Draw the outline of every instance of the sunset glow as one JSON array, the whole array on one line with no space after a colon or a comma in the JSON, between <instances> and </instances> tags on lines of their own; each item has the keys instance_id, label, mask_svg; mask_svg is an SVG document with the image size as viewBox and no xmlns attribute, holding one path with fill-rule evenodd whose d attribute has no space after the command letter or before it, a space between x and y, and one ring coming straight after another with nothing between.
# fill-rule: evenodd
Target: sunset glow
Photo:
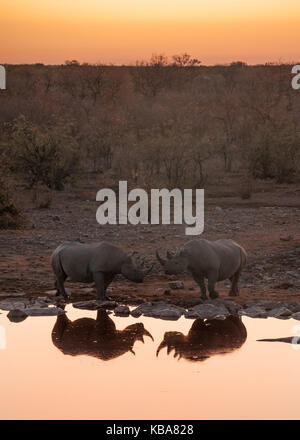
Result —
<instances>
[{"instance_id":1,"label":"sunset glow","mask_svg":"<svg viewBox=\"0 0 300 440\"><path fill-rule=\"evenodd\" d=\"M204 64L211 64L242 60L252 64L269 61L295 61L299 56L299 36L300 4L298 0L288 0L284 2L277 0L213 0L209 2L201 0L142 0L113 0L109 1L97 0L12 0L1 6L0 27L1 50L0 55L0 63L30 63L39 62L55 64L62 63L67 59L77 59L83 62L97 62L121 64L135 63L136 59L147 59L154 53L164 53L170 55L186 51L201 59Z\"/></svg>"}]
</instances>

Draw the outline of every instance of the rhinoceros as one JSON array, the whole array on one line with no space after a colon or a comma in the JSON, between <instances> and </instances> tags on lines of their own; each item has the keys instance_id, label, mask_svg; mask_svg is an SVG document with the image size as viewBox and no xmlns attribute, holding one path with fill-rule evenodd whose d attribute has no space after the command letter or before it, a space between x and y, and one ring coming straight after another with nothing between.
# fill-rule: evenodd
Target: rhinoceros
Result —
<instances>
[{"instance_id":1,"label":"rhinoceros","mask_svg":"<svg viewBox=\"0 0 300 440\"><path fill-rule=\"evenodd\" d=\"M58 316L52 332L52 340L54 345L65 354L74 356L81 355L88 355L106 361L122 355L129 351L135 355L133 347L136 341L140 341L144 343L144 335L154 340L152 336L144 327L143 323L135 323L128 326L122 330L117 330L114 322L108 315L104 309L98 309L96 320L91 318L80 318L72 322L65 314Z\"/></svg>"},{"instance_id":2,"label":"rhinoceros","mask_svg":"<svg viewBox=\"0 0 300 440\"><path fill-rule=\"evenodd\" d=\"M190 330L186 336L180 332L166 332L163 339L158 348L156 354L158 356L161 349L167 347L168 354L174 349L174 357L179 359L182 357L190 361L203 361L214 355L229 353L241 347L247 338L247 331L240 317L230 315L223 320L214 319L204 320L199 318L194 321ZM64 314L58 319L66 319Z\"/></svg>"},{"instance_id":3,"label":"rhinoceros","mask_svg":"<svg viewBox=\"0 0 300 440\"><path fill-rule=\"evenodd\" d=\"M243 247L232 240L228 239L222 239L215 241L211 241L204 239L196 239L188 242L180 249L173 254L168 251L166 260L162 259L156 250L156 257L163 267L166 274L178 274L187 270L191 273L196 283L200 286L202 299L207 299L206 292L206 288L204 279L208 278L208 287L210 298L216 298L219 296L215 288L216 282L228 279L232 282L229 296L238 296L238 283L241 272L246 263L247 255Z\"/></svg>"},{"instance_id":4,"label":"rhinoceros","mask_svg":"<svg viewBox=\"0 0 300 440\"><path fill-rule=\"evenodd\" d=\"M57 295L62 295L67 298L64 286L64 283L67 278L74 282L90 283L94 282L96 287L97 294L97 298L101 300L107 299L106 294L106 290L109 285L117 274L121 274L128 280L140 283L150 271L152 267L146 269L144 260L137 258L136 263L133 259L133 253L127 253L116 246L105 241L92 244L85 244L77 242L66 242L56 248L51 257L51 263L56 279Z\"/></svg>"}]
</instances>

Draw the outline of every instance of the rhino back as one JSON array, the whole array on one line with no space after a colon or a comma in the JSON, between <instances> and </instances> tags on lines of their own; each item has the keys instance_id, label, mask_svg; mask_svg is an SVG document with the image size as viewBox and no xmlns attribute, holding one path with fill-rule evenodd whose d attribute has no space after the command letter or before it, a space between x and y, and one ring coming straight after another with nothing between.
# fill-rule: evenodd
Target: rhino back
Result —
<instances>
[{"instance_id":1,"label":"rhino back","mask_svg":"<svg viewBox=\"0 0 300 440\"><path fill-rule=\"evenodd\" d=\"M218 281L219 281L229 278L238 270L241 265L241 247L232 240L223 239L215 241L211 241L204 239L199 239L195 240L192 240L185 245L183 249L184 254L188 256L189 267L196 272L206 274L211 271L218 271Z\"/></svg>"},{"instance_id":2,"label":"rhino back","mask_svg":"<svg viewBox=\"0 0 300 440\"><path fill-rule=\"evenodd\" d=\"M205 239L198 239L196 240L192 240L185 244L182 250L182 254L186 256L188 260L189 268L197 273L201 272L205 274L213 269L218 270L220 263L219 259L214 249L211 245L211 242Z\"/></svg>"},{"instance_id":3,"label":"rhino back","mask_svg":"<svg viewBox=\"0 0 300 440\"><path fill-rule=\"evenodd\" d=\"M63 269L67 276L71 278L72 281L93 282L92 273L100 271L105 272L113 272L118 269L123 252L115 246L108 243L103 242L92 244L85 244L74 242L70 243L66 243L58 248L58 255Z\"/></svg>"},{"instance_id":4,"label":"rhino back","mask_svg":"<svg viewBox=\"0 0 300 440\"><path fill-rule=\"evenodd\" d=\"M232 240L228 239L221 239L211 243L213 247L214 247L215 251L218 255L220 260L219 281L227 279L234 275L240 268L242 264L241 257L241 247L237 243Z\"/></svg>"}]
</instances>

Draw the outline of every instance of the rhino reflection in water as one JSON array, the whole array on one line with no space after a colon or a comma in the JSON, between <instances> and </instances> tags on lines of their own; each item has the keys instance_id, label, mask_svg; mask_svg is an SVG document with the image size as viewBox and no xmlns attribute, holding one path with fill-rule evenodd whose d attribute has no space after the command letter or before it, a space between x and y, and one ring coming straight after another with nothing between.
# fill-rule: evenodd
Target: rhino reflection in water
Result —
<instances>
[{"instance_id":1,"label":"rhino reflection in water","mask_svg":"<svg viewBox=\"0 0 300 440\"><path fill-rule=\"evenodd\" d=\"M182 357L190 361L202 361L214 355L229 353L241 347L247 338L247 331L240 317L230 316L223 320L212 319L210 320L196 319L193 324L189 332L186 336L179 332L166 332L162 341L157 350L157 356L162 348L167 347L168 354L173 350L175 351L174 356L180 358Z\"/></svg>"},{"instance_id":2,"label":"rhino reflection in water","mask_svg":"<svg viewBox=\"0 0 300 440\"><path fill-rule=\"evenodd\" d=\"M148 336L153 340L152 336L144 327L143 323L136 323L128 326L123 330L117 330L115 324L104 309L97 310L97 316L96 320L91 318L81 318L74 321L70 321L65 314L58 316L52 332L52 340L54 345L65 354L74 356L79 355L86 355L98 358L104 360L109 360L120 356L129 351L135 354L133 350L133 346L136 341L140 341L144 342L144 336Z\"/></svg>"}]
</instances>

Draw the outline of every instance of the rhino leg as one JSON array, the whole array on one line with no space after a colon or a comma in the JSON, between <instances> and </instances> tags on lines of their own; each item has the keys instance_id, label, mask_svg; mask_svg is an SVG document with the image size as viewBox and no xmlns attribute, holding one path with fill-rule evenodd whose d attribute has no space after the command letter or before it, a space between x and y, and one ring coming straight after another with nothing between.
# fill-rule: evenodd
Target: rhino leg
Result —
<instances>
[{"instance_id":1,"label":"rhino leg","mask_svg":"<svg viewBox=\"0 0 300 440\"><path fill-rule=\"evenodd\" d=\"M209 295L211 299L217 298L219 295L217 291L215 289L215 285L218 279L218 275L215 273L213 272L208 274L208 285Z\"/></svg>"},{"instance_id":2,"label":"rhino leg","mask_svg":"<svg viewBox=\"0 0 300 440\"><path fill-rule=\"evenodd\" d=\"M66 279L66 277L67 276L63 275L58 277L57 278L55 282L55 286L57 290L56 296L60 296L61 294L64 298L68 298L68 296L65 290L64 286L64 282Z\"/></svg>"},{"instance_id":3,"label":"rhino leg","mask_svg":"<svg viewBox=\"0 0 300 440\"><path fill-rule=\"evenodd\" d=\"M68 297L64 287L64 283L67 277L67 276L63 270L59 260L56 260L52 262L52 264L53 270L56 278L55 283L55 287L57 290L56 296L60 296L61 294L64 298Z\"/></svg>"},{"instance_id":4,"label":"rhino leg","mask_svg":"<svg viewBox=\"0 0 300 440\"><path fill-rule=\"evenodd\" d=\"M239 291L238 288L238 283L241 271L239 270L230 278L231 284L232 282L231 288L229 294L229 296L238 296Z\"/></svg>"},{"instance_id":5,"label":"rhino leg","mask_svg":"<svg viewBox=\"0 0 300 440\"><path fill-rule=\"evenodd\" d=\"M199 286L201 291L201 297L203 300L207 299L206 291L205 280L204 282L204 277L198 276L193 273L193 277L196 282Z\"/></svg>"},{"instance_id":6,"label":"rhino leg","mask_svg":"<svg viewBox=\"0 0 300 440\"><path fill-rule=\"evenodd\" d=\"M105 273L104 276L104 292L106 296L106 290L107 288L113 280L115 275L112 273ZM107 295L106 297L108 298Z\"/></svg>"},{"instance_id":7,"label":"rhino leg","mask_svg":"<svg viewBox=\"0 0 300 440\"><path fill-rule=\"evenodd\" d=\"M102 300L108 299L107 298L105 294L105 277L103 272L94 272L93 275L93 279L95 283L97 294L97 299Z\"/></svg>"}]
</instances>

